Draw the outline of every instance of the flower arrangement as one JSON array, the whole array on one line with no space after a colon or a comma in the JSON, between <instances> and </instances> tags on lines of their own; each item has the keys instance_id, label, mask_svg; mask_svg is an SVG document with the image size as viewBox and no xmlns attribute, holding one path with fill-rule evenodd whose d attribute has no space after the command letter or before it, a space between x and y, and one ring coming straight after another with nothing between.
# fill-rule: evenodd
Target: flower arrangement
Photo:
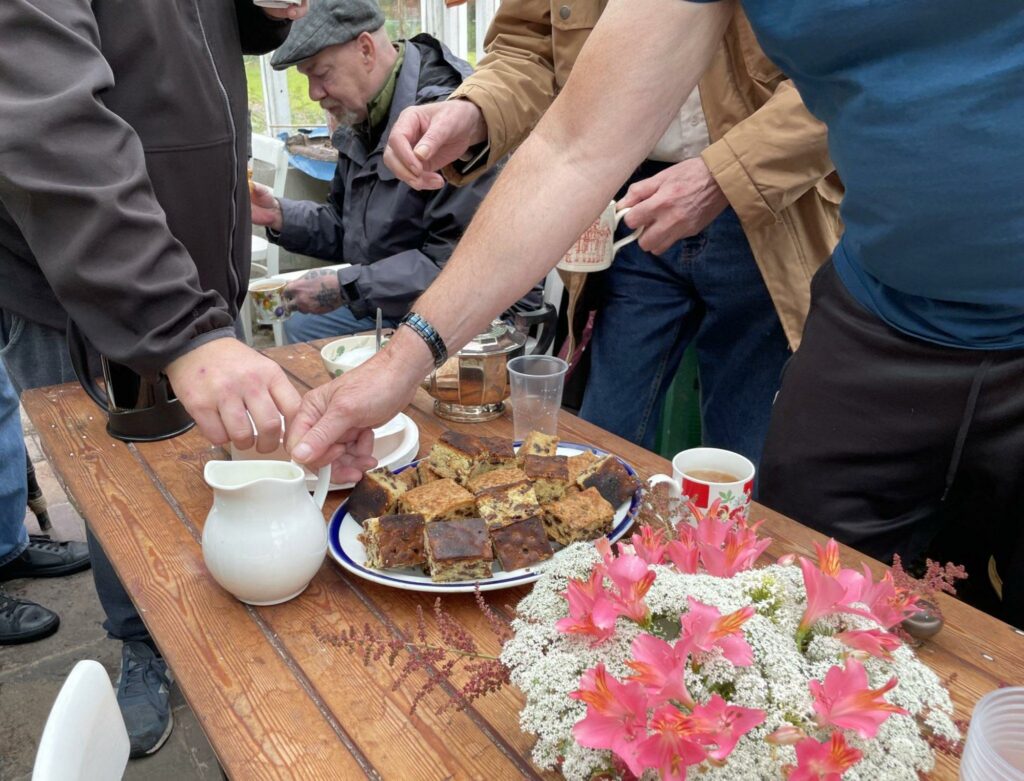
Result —
<instances>
[{"instance_id":1,"label":"flower arrangement","mask_svg":"<svg viewBox=\"0 0 1024 781\"><path fill-rule=\"evenodd\" d=\"M890 572L876 582L866 566L860 571L841 568L834 540L818 550L817 563L788 556L771 566L752 568L769 543L742 515L720 517L714 504L705 514L690 506L697 526L643 527L615 552L606 540L569 546L548 563L531 593L523 600L500 658L527 699L520 724L538 737L533 758L543 768L559 768L568 780L604 778L685 779L689 772L703 780L781 778L791 781L916 780L934 765L933 745L953 745L960 740L949 695L935 674L891 630L916 609L917 594L897 585Z\"/></svg>"}]
</instances>

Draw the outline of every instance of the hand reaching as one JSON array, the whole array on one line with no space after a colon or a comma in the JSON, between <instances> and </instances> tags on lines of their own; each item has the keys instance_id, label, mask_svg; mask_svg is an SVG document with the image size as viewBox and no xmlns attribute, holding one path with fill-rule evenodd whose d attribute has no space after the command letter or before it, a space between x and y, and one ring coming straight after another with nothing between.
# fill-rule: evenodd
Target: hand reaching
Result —
<instances>
[{"instance_id":1,"label":"hand reaching","mask_svg":"<svg viewBox=\"0 0 1024 781\"><path fill-rule=\"evenodd\" d=\"M438 189L444 185L444 178L437 171L461 157L472 146L487 139L486 126L480 109L468 100L457 99L410 107L403 110L392 129L384 155L384 162L397 177L415 189Z\"/></svg>"},{"instance_id":2,"label":"hand reaching","mask_svg":"<svg viewBox=\"0 0 1024 781\"><path fill-rule=\"evenodd\" d=\"M281 417L290 422L298 409L301 401L300 395L277 364L234 338L226 337L208 342L179 357L168 365L165 371L177 396L203 433L213 444L220 445L230 442L240 449L252 448L254 443L260 453L269 453L278 448L281 440ZM254 424L259 435L253 435Z\"/></svg>"}]
</instances>

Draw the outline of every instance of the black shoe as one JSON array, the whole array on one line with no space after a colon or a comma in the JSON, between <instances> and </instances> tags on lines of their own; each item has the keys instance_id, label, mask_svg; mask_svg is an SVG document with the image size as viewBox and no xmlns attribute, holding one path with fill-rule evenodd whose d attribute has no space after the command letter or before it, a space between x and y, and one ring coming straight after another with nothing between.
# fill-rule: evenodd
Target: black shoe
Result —
<instances>
[{"instance_id":1,"label":"black shoe","mask_svg":"<svg viewBox=\"0 0 1024 781\"><path fill-rule=\"evenodd\" d=\"M57 631L60 621L57 614L33 602L17 599L0 591L0 645L11 645L30 642L46 637Z\"/></svg>"},{"instance_id":2,"label":"black shoe","mask_svg":"<svg viewBox=\"0 0 1024 781\"><path fill-rule=\"evenodd\" d=\"M88 569L91 565L86 543L74 541L70 542L58 542L44 536L30 535L28 547L14 560L0 567L0 581L32 577L60 577Z\"/></svg>"},{"instance_id":3,"label":"black shoe","mask_svg":"<svg viewBox=\"0 0 1024 781\"><path fill-rule=\"evenodd\" d=\"M121 670L117 686L117 698L130 740L130 758L136 758L155 753L167 739L173 727L173 719L169 702L169 690L172 676L165 663L144 641L127 641L123 644Z\"/></svg>"}]
</instances>

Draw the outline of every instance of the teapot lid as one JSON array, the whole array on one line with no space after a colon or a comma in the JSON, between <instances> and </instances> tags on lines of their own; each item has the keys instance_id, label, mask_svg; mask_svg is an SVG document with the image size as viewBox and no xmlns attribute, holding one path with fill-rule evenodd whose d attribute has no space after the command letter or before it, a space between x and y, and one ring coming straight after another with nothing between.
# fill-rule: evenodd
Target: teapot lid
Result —
<instances>
[{"instance_id":1,"label":"teapot lid","mask_svg":"<svg viewBox=\"0 0 1024 781\"><path fill-rule=\"evenodd\" d=\"M473 338L468 344L459 351L459 355L470 355L501 354L511 352L520 348L526 343L526 336L517 330L510 324L500 319L496 319L491 322L489 329Z\"/></svg>"}]
</instances>

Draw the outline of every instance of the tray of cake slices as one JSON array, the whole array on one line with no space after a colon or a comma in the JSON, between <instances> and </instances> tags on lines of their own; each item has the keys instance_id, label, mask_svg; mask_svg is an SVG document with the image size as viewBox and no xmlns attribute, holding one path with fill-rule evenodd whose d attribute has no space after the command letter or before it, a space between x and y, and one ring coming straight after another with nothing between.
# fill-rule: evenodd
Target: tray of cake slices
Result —
<instances>
[{"instance_id":1,"label":"tray of cake slices","mask_svg":"<svg viewBox=\"0 0 1024 781\"><path fill-rule=\"evenodd\" d=\"M641 502L641 484L632 466L616 456L593 446L560 441L554 436L532 431L521 443L507 439L447 431L435 442L427 456L398 469L378 468L368 472L333 514L329 529L330 555L344 568L358 577L395 588L442 593L486 591L528 584L539 577L537 567L568 545L606 537L613 542L623 536L632 524Z\"/></svg>"}]
</instances>

